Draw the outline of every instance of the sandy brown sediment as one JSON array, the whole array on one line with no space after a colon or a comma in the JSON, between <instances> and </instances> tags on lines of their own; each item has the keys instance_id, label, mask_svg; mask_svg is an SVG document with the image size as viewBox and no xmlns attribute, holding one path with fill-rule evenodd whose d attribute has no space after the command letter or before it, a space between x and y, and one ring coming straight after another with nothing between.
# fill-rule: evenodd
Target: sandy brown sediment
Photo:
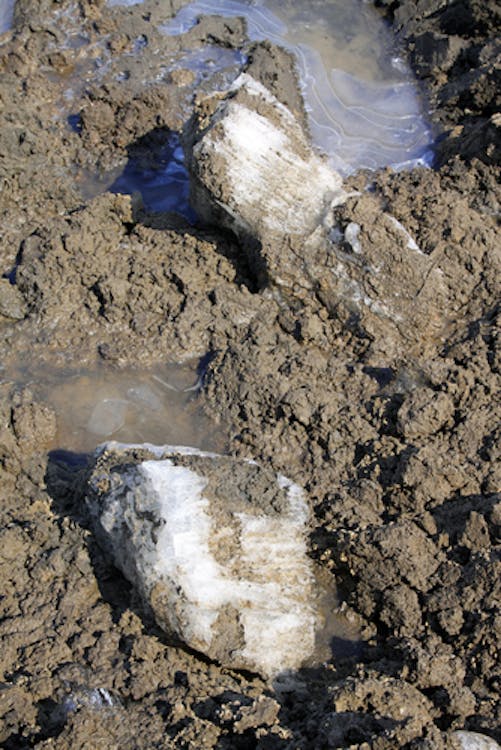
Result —
<instances>
[{"instance_id":1,"label":"sandy brown sediment","mask_svg":"<svg viewBox=\"0 0 501 750\"><path fill-rule=\"evenodd\" d=\"M161 39L151 27L168 14L161 5L108 11L102 4L58 5L21 0L16 11L15 34L0 46L1 264L6 275L16 266L16 293L0 305L2 361L107 362L111 368L213 354L200 404L227 432L230 453L258 458L306 487L314 505L311 551L321 566L336 576L347 616L357 625L365 646L272 686L253 676L222 668L168 640L142 611L136 595L96 545L80 502L85 467L47 452L54 440L56 415L35 393L10 382L1 383L1 643L0 740L6 748L311 748L454 748L453 730L466 727L501 740L499 688L499 531L501 526L499 404L499 191L495 166L499 156L495 3L391 3L391 19L406 39L413 63L429 90L446 135L439 148L440 169L356 176L351 186L373 189L347 202L338 215L344 253L350 253L348 225L358 224L360 242L386 270L377 295L411 293L398 258L407 239L384 215L393 217L408 233L442 283L440 297L424 282L412 289L418 317L402 327L328 284L309 296L283 297L261 287L236 240L215 230L198 231L171 216L148 214L136 199L106 194L85 200L74 177L96 164L103 170L125 162L129 146L155 129L177 128L190 98L180 78L156 81L179 41ZM244 28L236 22L212 19L191 35L194 47L215 34L230 47L244 44ZM262 83L270 82L277 55L263 48L256 63ZM142 57L128 54L141 36L149 38ZM65 117L81 115L79 133L69 129ZM115 77L126 70L129 76L123 89Z\"/></svg>"}]
</instances>

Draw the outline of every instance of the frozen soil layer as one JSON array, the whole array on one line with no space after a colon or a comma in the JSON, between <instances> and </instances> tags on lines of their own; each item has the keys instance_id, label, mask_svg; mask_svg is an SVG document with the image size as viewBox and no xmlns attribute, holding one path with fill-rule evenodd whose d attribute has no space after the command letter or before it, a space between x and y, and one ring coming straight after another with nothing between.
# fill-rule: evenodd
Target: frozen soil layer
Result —
<instances>
[{"instance_id":1,"label":"frozen soil layer","mask_svg":"<svg viewBox=\"0 0 501 750\"><path fill-rule=\"evenodd\" d=\"M99 164L106 169L127 158L127 147L156 128L175 129L188 103L180 74L158 86L151 71L163 64L152 25L162 19L162 4L122 9L82 3L75 17L67 5L23 1L16 8L14 38L4 37L1 48L2 268L7 275L16 263L16 287L1 286L2 361L105 361L116 367L213 354L201 403L227 430L231 454L257 458L306 487L315 507L310 548L322 568L336 576L347 615L357 624L365 644L361 651L342 651L330 663L267 683L251 674L222 669L183 649L159 631L125 581L96 545L83 508L84 458L47 452L57 430L57 416L29 390L10 382L1 383L1 644L0 741L8 748L224 748L450 748L458 747L456 731L464 728L499 739L499 531L501 526L499 452L499 241L495 221L500 199L493 162L498 140L493 89L495 6L488 3L391 3L395 23L404 30L417 68L436 96L437 114L447 126L439 171L385 172L353 178L352 189L372 189L350 199L337 215L333 251L344 263L357 258L381 264L382 274L366 278L365 292L394 303L417 282L403 272L399 258L418 249L441 279L438 303L424 279L414 289L416 321L402 325L353 294L351 285L320 284L309 294L262 286L235 239L192 228L171 216L147 214L135 198L103 195L86 202L75 184L73 169ZM283 56L264 44L258 54L261 80L286 101L295 80ZM108 50L111 62L97 80L94 66L82 91L64 97L66 74L86 63L90 44L98 59ZM211 18L191 44L215 35L231 46L241 45L243 28ZM418 38L428 39L432 65L420 68ZM142 34L150 39L142 57L125 57ZM80 132L72 131L60 116L61 111L80 115ZM89 36L89 46L65 43L76 28ZM131 89L117 86L127 58ZM461 50L453 60L438 53L444 46Z\"/></svg>"}]
</instances>

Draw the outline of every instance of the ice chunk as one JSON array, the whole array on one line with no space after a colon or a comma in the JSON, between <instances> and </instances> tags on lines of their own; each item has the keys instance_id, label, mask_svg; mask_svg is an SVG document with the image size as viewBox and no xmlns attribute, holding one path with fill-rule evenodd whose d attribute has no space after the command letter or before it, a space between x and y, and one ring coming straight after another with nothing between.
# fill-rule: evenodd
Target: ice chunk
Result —
<instances>
[{"instance_id":1,"label":"ice chunk","mask_svg":"<svg viewBox=\"0 0 501 750\"><path fill-rule=\"evenodd\" d=\"M350 222L346 227L344 234L345 241L350 245L354 253L359 254L363 251L361 245L359 238L360 232L360 225L354 222Z\"/></svg>"},{"instance_id":2,"label":"ice chunk","mask_svg":"<svg viewBox=\"0 0 501 750\"><path fill-rule=\"evenodd\" d=\"M202 113L192 129L189 167L194 179L192 186L192 201L200 215L212 221L218 218L231 229L266 242L275 235L281 237L288 235L305 238L318 226L334 199L338 202L343 194L341 177L312 151L301 127L290 111L248 74L241 74L235 81L227 98L219 103L208 128Z\"/></svg>"},{"instance_id":3,"label":"ice chunk","mask_svg":"<svg viewBox=\"0 0 501 750\"><path fill-rule=\"evenodd\" d=\"M127 394L130 400L140 405L145 406L149 409L154 410L160 410L162 407L162 402L158 395L145 383L139 383L133 386L128 389Z\"/></svg>"}]
</instances>

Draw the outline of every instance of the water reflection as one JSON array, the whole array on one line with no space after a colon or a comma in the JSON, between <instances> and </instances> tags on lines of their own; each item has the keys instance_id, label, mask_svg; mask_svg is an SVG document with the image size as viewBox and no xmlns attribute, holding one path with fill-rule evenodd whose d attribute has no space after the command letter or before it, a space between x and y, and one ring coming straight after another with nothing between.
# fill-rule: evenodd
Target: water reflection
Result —
<instances>
[{"instance_id":1,"label":"water reflection","mask_svg":"<svg viewBox=\"0 0 501 750\"><path fill-rule=\"evenodd\" d=\"M156 139L149 134L147 143L136 142L129 150L129 159L122 172L109 187L110 192L132 195L136 192L140 193L145 210L153 212L175 212L181 215L191 223L195 223L196 215L189 203L189 176L184 163L184 155L178 134L174 132L162 131Z\"/></svg>"},{"instance_id":2,"label":"water reflection","mask_svg":"<svg viewBox=\"0 0 501 750\"><path fill-rule=\"evenodd\" d=\"M12 25L13 21L13 16L14 10L15 0L0 0L0 35L4 33L10 29Z\"/></svg>"}]
</instances>

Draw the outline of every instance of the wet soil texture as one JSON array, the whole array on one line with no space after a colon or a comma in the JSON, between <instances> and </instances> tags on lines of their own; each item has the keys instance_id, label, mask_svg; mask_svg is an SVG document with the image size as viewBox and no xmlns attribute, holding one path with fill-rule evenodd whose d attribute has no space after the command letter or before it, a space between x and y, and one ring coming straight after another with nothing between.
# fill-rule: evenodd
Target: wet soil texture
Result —
<instances>
[{"instance_id":1,"label":"wet soil texture","mask_svg":"<svg viewBox=\"0 0 501 750\"><path fill-rule=\"evenodd\" d=\"M242 19L207 17L179 38L157 31L179 8L178 0L121 7L86 1L17 0L12 29L0 37L0 322L1 330L0 515L0 743L9 750L199 748L278 750L336 748L438 750L461 748L462 728L501 742L499 540L501 522L500 413L500 316L499 157L500 151L498 3L472 0L380 0L376 4L405 42L410 61L430 97L433 117L441 129L434 168L354 174L345 187L354 193L337 212L330 265L307 292L291 283L285 294L232 234L200 224L177 202L159 204L136 188L138 169L154 189L167 169L178 182L180 201L186 188L176 139L199 97L229 83L244 67L300 117L302 105L290 56L270 43L249 43ZM106 368L107 372L155 371L172 362L189 362L202 378L192 397L231 455L254 459L305 487L312 504L310 552L325 576L336 579L342 615L359 640L332 643L333 658L270 681L208 661L161 632L134 592L95 541L83 502L90 458L60 441L65 400L50 401L36 377L45 368ZM209 44L228 50L227 66L202 76L182 59ZM351 259L364 273L364 293L370 300L391 300L390 313L332 279L337 260L348 269Z\"/></svg>"}]
</instances>

